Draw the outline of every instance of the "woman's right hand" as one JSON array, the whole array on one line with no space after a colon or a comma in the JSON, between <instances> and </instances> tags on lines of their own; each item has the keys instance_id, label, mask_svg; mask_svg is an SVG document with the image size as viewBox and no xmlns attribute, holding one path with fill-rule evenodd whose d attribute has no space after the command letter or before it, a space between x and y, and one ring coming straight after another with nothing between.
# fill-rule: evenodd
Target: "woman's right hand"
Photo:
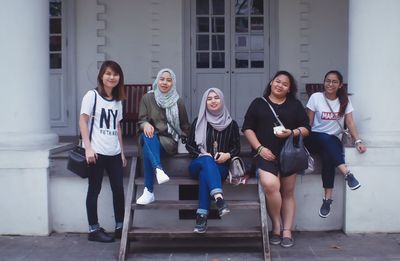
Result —
<instances>
[{"instance_id":1,"label":"woman's right hand","mask_svg":"<svg viewBox=\"0 0 400 261\"><path fill-rule=\"evenodd\" d=\"M150 123L146 122L144 125L143 130L144 135L149 138L152 138L154 134L154 128Z\"/></svg>"},{"instance_id":2,"label":"woman's right hand","mask_svg":"<svg viewBox=\"0 0 400 261\"><path fill-rule=\"evenodd\" d=\"M85 152L86 160L88 164L95 164L97 159L97 155L94 150L90 147L91 148L85 148Z\"/></svg>"},{"instance_id":3,"label":"woman's right hand","mask_svg":"<svg viewBox=\"0 0 400 261\"><path fill-rule=\"evenodd\" d=\"M276 158L274 154L269 149L265 147L263 147L260 152L259 155L264 159L270 161L274 161Z\"/></svg>"}]
</instances>

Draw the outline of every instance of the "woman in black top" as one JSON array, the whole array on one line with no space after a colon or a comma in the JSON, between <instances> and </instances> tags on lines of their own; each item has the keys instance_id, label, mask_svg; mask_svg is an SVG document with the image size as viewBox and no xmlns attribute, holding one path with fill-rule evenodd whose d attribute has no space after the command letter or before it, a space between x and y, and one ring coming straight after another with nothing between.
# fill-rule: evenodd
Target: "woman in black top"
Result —
<instances>
[{"instance_id":1,"label":"woman in black top","mask_svg":"<svg viewBox=\"0 0 400 261\"><path fill-rule=\"evenodd\" d=\"M276 245L280 244L283 247L291 247L294 243L291 231L295 214L295 202L294 193L296 178L295 173L281 173L279 163L279 156L282 148L287 137L293 132L295 136L301 135L306 136L309 134L310 126L305 110L300 101L296 99L297 88L293 76L289 73L285 71L278 71L268 85L264 93L263 97L256 98L251 104L246 113L242 130L250 144L256 153L256 166L260 181L266 195L268 212L272 222L272 230L270 243ZM268 103L272 106L284 126L280 126L279 122L274 115Z\"/></svg>"},{"instance_id":2,"label":"woman in black top","mask_svg":"<svg viewBox=\"0 0 400 261\"><path fill-rule=\"evenodd\" d=\"M207 218L210 201L210 196L215 199L218 210L221 217L230 212L223 198L222 181L228 176L228 165L231 158L238 155L240 151L240 142L239 129L237 123L233 120L224 104L224 99L223 94L218 88L210 88L204 93L200 107L198 116L193 122L186 147L191 154L195 157L192 161L189 167L189 172L192 177L199 180L199 206L197 210L196 224L194 230L195 233L202 233L206 232L207 226Z\"/></svg>"}]
</instances>

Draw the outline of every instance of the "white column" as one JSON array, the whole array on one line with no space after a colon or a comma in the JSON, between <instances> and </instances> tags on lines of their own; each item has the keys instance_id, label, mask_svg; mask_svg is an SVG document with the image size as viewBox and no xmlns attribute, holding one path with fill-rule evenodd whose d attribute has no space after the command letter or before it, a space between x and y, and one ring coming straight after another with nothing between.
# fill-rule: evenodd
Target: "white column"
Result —
<instances>
[{"instance_id":1,"label":"white column","mask_svg":"<svg viewBox=\"0 0 400 261\"><path fill-rule=\"evenodd\" d=\"M49 115L49 41L48 36L49 20L49 4L47 0L37 0L31 1L19 0L8 1L1 9L0 21L3 29L0 52L2 59L1 63L3 100L0 104L2 115L2 122L0 130L0 148L40 148L54 144L58 141L56 135L50 132Z\"/></svg>"},{"instance_id":2,"label":"white column","mask_svg":"<svg viewBox=\"0 0 400 261\"><path fill-rule=\"evenodd\" d=\"M358 125L363 138L371 145L382 146L400 146L400 129L399 112L400 82L398 78L400 70L400 1L396 0L350 0L349 21L349 65L348 80L350 92L355 93L351 98L355 106L355 113Z\"/></svg>"},{"instance_id":3,"label":"white column","mask_svg":"<svg viewBox=\"0 0 400 261\"><path fill-rule=\"evenodd\" d=\"M400 209L397 208L399 197L397 192L400 181L400 123L398 114L400 110L400 82L398 78L400 70L400 18L399 14L400 6L400 0L349 0L349 65L348 80L350 92L354 94L351 98L355 108L354 113L361 138L365 140L369 150L363 155L358 154L354 149L346 149L346 158L350 168L362 184L361 188L354 192L347 189L345 204L345 232L400 232L400 224L398 218L400 214Z\"/></svg>"},{"instance_id":4,"label":"white column","mask_svg":"<svg viewBox=\"0 0 400 261\"><path fill-rule=\"evenodd\" d=\"M48 194L49 149L58 142L58 136L50 131L49 110L49 58L48 54L49 42L48 38L49 18L49 5L48 0L15 0L4 3L0 9L1 41L0 56L3 60L0 64L2 97L0 104L1 116L0 141L0 211L1 215L0 234L48 234L50 230Z\"/></svg>"}]
</instances>

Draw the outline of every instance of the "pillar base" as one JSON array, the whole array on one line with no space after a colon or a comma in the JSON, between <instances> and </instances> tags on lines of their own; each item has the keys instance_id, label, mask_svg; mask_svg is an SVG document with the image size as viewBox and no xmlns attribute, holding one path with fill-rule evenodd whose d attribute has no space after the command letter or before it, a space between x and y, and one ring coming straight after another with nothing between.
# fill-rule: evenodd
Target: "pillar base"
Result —
<instances>
[{"instance_id":1,"label":"pillar base","mask_svg":"<svg viewBox=\"0 0 400 261\"><path fill-rule=\"evenodd\" d=\"M11 149L14 150L26 150L46 148L58 144L58 135L54 133L1 133L0 138L0 149L3 150Z\"/></svg>"}]
</instances>

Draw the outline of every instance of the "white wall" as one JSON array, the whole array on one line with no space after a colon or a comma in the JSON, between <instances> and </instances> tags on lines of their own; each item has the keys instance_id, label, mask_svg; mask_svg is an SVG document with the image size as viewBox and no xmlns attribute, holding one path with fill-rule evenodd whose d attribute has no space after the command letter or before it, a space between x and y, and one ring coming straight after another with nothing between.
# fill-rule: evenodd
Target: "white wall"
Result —
<instances>
[{"instance_id":1,"label":"white wall","mask_svg":"<svg viewBox=\"0 0 400 261\"><path fill-rule=\"evenodd\" d=\"M153 78L158 71L167 66L176 72L178 84L178 91L182 94L182 66L183 60L182 53L183 45L182 0L155 1L135 0L107 0L101 1L100 8L104 5L105 10L95 14L99 7L94 0L77 1L76 5L77 21L77 56L78 104L80 108L80 100L87 90L95 86L98 71L96 62L101 60L101 54L105 53L105 59L111 59L117 61L123 69L126 83L153 83ZM105 21L105 28L98 31L96 25ZM99 40L96 36L105 37L105 45Z\"/></svg>"},{"instance_id":2,"label":"white wall","mask_svg":"<svg viewBox=\"0 0 400 261\"><path fill-rule=\"evenodd\" d=\"M279 63L278 68L286 70L293 73L298 82L300 91L304 91L304 83L314 83L322 82L324 74L328 71L334 69L341 71L346 81L347 77L348 45L348 0L339 0L335 1L323 0L307 0L303 1L279 0L279 20L278 24L279 28Z\"/></svg>"}]
</instances>

